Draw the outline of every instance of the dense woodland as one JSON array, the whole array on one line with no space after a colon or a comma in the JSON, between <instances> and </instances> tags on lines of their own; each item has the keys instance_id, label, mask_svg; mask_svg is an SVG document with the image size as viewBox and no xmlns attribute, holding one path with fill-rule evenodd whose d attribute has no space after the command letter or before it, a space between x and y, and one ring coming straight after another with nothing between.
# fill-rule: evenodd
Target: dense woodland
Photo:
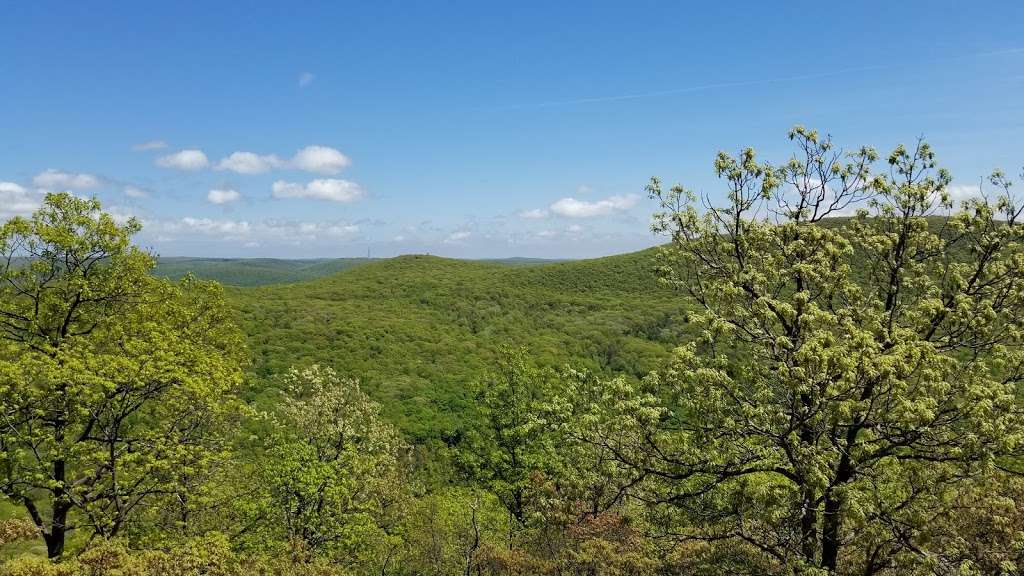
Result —
<instances>
[{"instance_id":1,"label":"dense woodland","mask_svg":"<svg viewBox=\"0 0 1024 576\"><path fill-rule=\"evenodd\" d=\"M1024 426L1020 390L1024 375L1024 210L1004 173L994 172L980 197L953 202L949 177L924 141L880 157L873 148L840 149L827 137L797 126L790 134L792 157L765 163L749 149L714 159L722 188L703 196L653 178L646 190L662 206L652 222L667 244L644 252L578 262L471 262L416 255L384 260L264 261L158 260L132 243L140 223L114 219L94 200L53 193L33 216L6 221L0 233L0 573L14 575L372 575L1020 574L1024 567Z\"/></svg>"}]
</instances>

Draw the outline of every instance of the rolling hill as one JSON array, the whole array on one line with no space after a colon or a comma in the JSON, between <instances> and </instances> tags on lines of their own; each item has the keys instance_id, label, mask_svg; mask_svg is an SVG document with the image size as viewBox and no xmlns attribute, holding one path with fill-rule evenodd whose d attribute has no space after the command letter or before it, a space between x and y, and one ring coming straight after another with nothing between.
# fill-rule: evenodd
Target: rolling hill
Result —
<instances>
[{"instance_id":1,"label":"rolling hill","mask_svg":"<svg viewBox=\"0 0 1024 576\"><path fill-rule=\"evenodd\" d=\"M250 287L274 284L290 284L328 276L353 267L378 261L373 258L282 259L266 258L211 258L189 257L160 257L153 273L157 276L172 279L178 279L190 273L199 278L217 281L225 285ZM553 263L560 260L529 258L506 258L480 261L512 266L530 266Z\"/></svg>"},{"instance_id":2,"label":"rolling hill","mask_svg":"<svg viewBox=\"0 0 1024 576\"><path fill-rule=\"evenodd\" d=\"M253 397L272 401L275 377L293 365L319 363L361 380L368 392L381 402L387 415L414 439L447 438L458 434L468 400L467 387L489 370L501 345L525 346L542 365L561 366L567 363L608 374L613 373L639 377L656 367L678 340L685 300L657 282L654 271L654 249L592 260L514 266L495 262L455 260L429 256L411 256L361 263L326 277L296 284L228 288L228 295L247 336L254 362Z\"/></svg>"},{"instance_id":3,"label":"rolling hill","mask_svg":"<svg viewBox=\"0 0 1024 576\"><path fill-rule=\"evenodd\" d=\"M374 259L360 258L317 259L229 258L160 257L153 273L157 276L176 279L190 273L199 278L219 281L223 284L237 286L258 286L263 285L301 282L333 274L349 268L372 262Z\"/></svg>"}]
</instances>

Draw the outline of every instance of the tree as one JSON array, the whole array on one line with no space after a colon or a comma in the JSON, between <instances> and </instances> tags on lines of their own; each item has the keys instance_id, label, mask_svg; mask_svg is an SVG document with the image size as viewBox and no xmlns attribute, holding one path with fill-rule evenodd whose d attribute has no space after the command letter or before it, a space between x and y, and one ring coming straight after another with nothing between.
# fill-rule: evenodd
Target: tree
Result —
<instances>
[{"instance_id":1,"label":"tree","mask_svg":"<svg viewBox=\"0 0 1024 576\"><path fill-rule=\"evenodd\" d=\"M379 406L364 394L355 380L345 379L329 368L314 365L305 369L291 369L283 378L284 393L278 412L274 414L275 430L268 435L266 451L262 458L262 483L267 487L268 499L263 521L272 538L292 544L294 558L303 560L316 556L357 561L360 552L375 550L374 560L382 562L381 573L387 572L386 559L392 557L398 542L389 532L405 499L405 446L396 430L381 419Z\"/></svg>"},{"instance_id":2,"label":"tree","mask_svg":"<svg viewBox=\"0 0 1024 576\"><path fill-rule=\"evenodd\" d=\"M1023 428L1016 393L1024 375L1024 258L1021 213L1001 172L990 178L998 197L969 199L950 216L949 174L937 168L931 148L924 141L909 149L898 147L888 158L888 169L875 174L876 153L868 147L845 153L815 132L797 126L789 135L798 152L782 166L759 163L749 148L736 157L720 153L714 167L727 186L724 203L652 180L648 190L664 209L655 218L654 230L669 234L672 241L664 250L663 279L688 294L698 307L690 316L703 336L678 348L669 367L635 386L619 379L614 397L593 410L604 422L582 438L612 453L631 476L628 494L648 502L681 537L752 548L781 572L876 573L891 567L933 563L937 553L925 532L929 519L948 512L950 499L971 482L998 473L1006 457L1020 454Z\"/></svg>"},{"instance_id":3,"label":"tree","mask_svg":"<svg viewBox=\"0 0 1024 576\"><path fill-rule=\"evenodd\" d=\"M118 534L138 507L155 496L175 491L175 474L202 466L215 452L219 441L210 434L212 422L232 407L230 392L240 383L244 347L216 286L187 279L178 285L150 277L154 258L131 244L131 238L141 227L135 219L119 225L97 202L65 193L47 195L42 207L30 218L14 218L0 228L0 454L0 493L24 506L45 541L50 558L63 554L67 532L80 528L105 537Z\"/></svg>"},{"instance_id":4,"label":"tree","mask_svg":"<svg viewBox=\"0 0 1024 576\"><path fill-rule=\"evenodd\" d=\"M538 511L536 505L538 484L555 468L556 453L555 438L544 416L555 374L551 371L538 368L529 362L526 351L504 348L496 370L475 386L476 425L469 433L461 460L462 464L476 481L496 495L509 514L510 520L509 546L512 545L512 527L525 527L531 514Z\"/></svg>"}]
</instances>

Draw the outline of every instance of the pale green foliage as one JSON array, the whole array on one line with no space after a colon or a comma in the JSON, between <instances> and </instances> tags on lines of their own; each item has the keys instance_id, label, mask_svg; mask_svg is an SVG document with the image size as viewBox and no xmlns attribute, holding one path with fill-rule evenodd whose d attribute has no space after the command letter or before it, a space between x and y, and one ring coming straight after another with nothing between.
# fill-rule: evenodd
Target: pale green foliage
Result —
<instances>
[{"instance_id":1,"label":"pale green foliage","mask_svg":"<svg viewBox=\"0 0 1024 576\"><path fill-rule=\"evenodd\" d=\"M7 576L272 576L344 576L351 574L342 568L324 563L296 564L285 559L256 556L243 556L233 552L227 539L221 534L213 533L201 538L192 538L169 550L132 550L124 541L116 540L99 542L78 556L57 564L37 557L23 557L0 563L0 572Z\"/></svg>"},{"instance_id":2,"label":"pale green foliage","mask_svg":"<svg viewBox=\"0 0 1024 576\"><path fill-rule=\"evenodd\" d=\"M51 555L61 554L66 532L79 528L103 536L117 535L140 506L156 495L176 492L181 477L201 469L221 451L221 440L213 434L216 423L234 408L223 396L241 383L240 362L244 352L239 333L232 326L218 286L186 279L179 285L153 279L148 274L154 259L129 243L139 224L133 220L122 226L100 210L99 202L58 193L47 197L43 207L28 220L15 218L0 228L0 252L6 261L0 271L0 390L0 491L16 504L24 505L46 541Z\"/></svg>"},{"instance_id":3,"label":"pale green foliage","mask_svg":"<svg viewBox=\"0 0 1024 576\"><path fill-rule=\"evenodd\" d=\"M506 546L510 518L503 506L492 493L476 489L449 488L417 498L405 515L403 530L405 534L405 544L399 564L404 570L421 574L445 575L477 572L482 550Z\"/></svg>"},{"instance_id":4,"label":"pale green foliage","mask_svg":"<svg viewBox=\"0 0 1024 576\"><path fill-rule=\"evenodd\" d=\"M527 524L533 515L540 513L538 492L548 474L557 469L557 446L549 424L545 419L545 409L556 375L553 371L541 369L530 362L525 351L505 348L502 353L497 370L475 385L475 395L478 426L469 432L462 460L471 476L495 494L511 516L521 526Z\"/></svg>"},{"instance_id":5,"label":"pale green foliage","mask_svg":"<svg viewBox=\"0 0 1024 576\"><path fill-rule=\"evenodd\" d=\"M596 398L576 411L580 439L611 455L630 475L630 493L654 505L655 514L688 538L750 545L780 570L817 570L871 573L897 566L931 566L943 556L924 529L969 482L992 475L1001 459L1022 452L1022 421L1015 394L1024 374L1024 255L1020 214L1002 174L993 176L1000 197L968 201L950 218L933 218L949 205L949 174L935 168L933 151L923 142L911 150L899 148L888 158L888 171L874 173L875 152L867 147L847 155L814 132L797 127L790 135L799 151L782 167L757 163L750 149L735 158L721 153L714 166L728 188L723 206L706 197L701 202L680 186L665 192L655 179L648 190L665 208L655 219L655 229L672 235L663 270L666 281L689 294L701 307L689 319L702 329L703 337L679 347L670 366L637 385L621 380L572 391L569 400ZM838 224L823 219L860 207L856 217Z\"/></svg>"},{"instance_id":6,"label":"pale green foliage","mask_svg":"<svg viewBox=\"0 0 1024 576\"><path fill-rule=\"evenodd\" d=\"M380 565L393 555L400 542L390 533L408 494L405 478L407 450L394 428L380 419L379 407L361 391L356 381L342 378L331 369L315 366L303 369L292 369L281 379L284 390L278 411L273 417L273 431L267 438L266 452L262 456L259 482L266 491L265 509L259 511L263 530L255 532L254 537L290 544L294 558L327 557L354 564Z\"/></svg>"}]
</instances>

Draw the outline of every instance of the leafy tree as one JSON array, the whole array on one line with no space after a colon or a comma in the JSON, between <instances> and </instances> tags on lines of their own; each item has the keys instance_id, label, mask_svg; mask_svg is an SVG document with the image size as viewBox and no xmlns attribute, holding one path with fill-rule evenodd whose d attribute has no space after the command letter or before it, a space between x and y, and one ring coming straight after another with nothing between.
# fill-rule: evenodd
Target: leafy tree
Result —
<instances>
[{"instance_id":1,"label":"leafy tree","mask_svg":"<svg viewBox=\"0 0 1024 576\"><path fill-rule=\"evenodd\" d=\"M543 416L555 377L555 372L538 368L528 360L525 350L504 348L497 370L475 386L477 424L468 436L461 461L474 479L496 495L513 521L510 525L509 546L513 545L511 528L525 526L533 513L538 512L538 487L556 467L556 448L551 428Z\"/></svg>"},{"instance_id":2,"label":"leafy tree","mask_svg":"<svg viewBox=\"0 0 1024 576\"><path fill-rule=\"evenodd\" d=\"M678 349L670 366L639 385L620 380L611 399L588 412L604 422L585 433L586 440L611 452L630 475L631 493L649 503L682 537L753 548L774 564L773 570L871 573L933 562L937 552L927 533L928 520L949 511L950 498L976 480L997 472L1004 458L1020 453L1023 427L1016 393L1024 374L1024 257L1021 212L1002 173L991 177L999 197L970 199L948 218L950 175L936 167L932 149L922 141L910 150L899 146L888 158L888 169L875 174L876 154L870 147L845 153L813 131L797 127L789 134L798 152L782 167L759 163L749 148L736 157L720 153L714 167L726 184L725 204L652 180L649 193L663 205L654 228L671 236L662 271L667 282L685 291L700 307L690 318L704 334ZM859 208L853 218L832 219Z\"/></svg>"},{"instance_id":3,"label":"leafy tree","mask_svg":"<svg viewBox=\"0 0 1024 576\"><path fill-rule=\"evenodd\" d=\"M285 392L276 416L276 431L269 435L267 448L262 457L262 483L267 487L269 501L263 514L269 537L291 543L295 559L306 560L318 556L359 561L361 553L372 549L374 560L386 564L399 543L389 532L406 497L405 472L405 446L395 429L380 418L379 407L364 394L356 381L339 377L333 370L315 365L305 369L292 369L283 378Z\"/></svg>"},{"instance_id":4,"label":"leafy tree","mask_svg":"<svg viewBox=\"0 0 1024 576\"><path fill-rule=\"evenodd\" d=\"M0 230L0 488L5 496L24 507L46 542L49 557L63 554L67 532L80 528L105 537L118 534L138 507L154 496L176 491L175 472L202 467L219 449L211 434L211 424L233 406L228 395L241 381L240 363L244 350L239 333L232 326L218 287L187 279L176 285L149 277L154 258L129 243L141 226L134 219L119 225L98 203L65 193L48 195L41 209L28 219L12 218Z\"/></svg>"}]
</instances>

